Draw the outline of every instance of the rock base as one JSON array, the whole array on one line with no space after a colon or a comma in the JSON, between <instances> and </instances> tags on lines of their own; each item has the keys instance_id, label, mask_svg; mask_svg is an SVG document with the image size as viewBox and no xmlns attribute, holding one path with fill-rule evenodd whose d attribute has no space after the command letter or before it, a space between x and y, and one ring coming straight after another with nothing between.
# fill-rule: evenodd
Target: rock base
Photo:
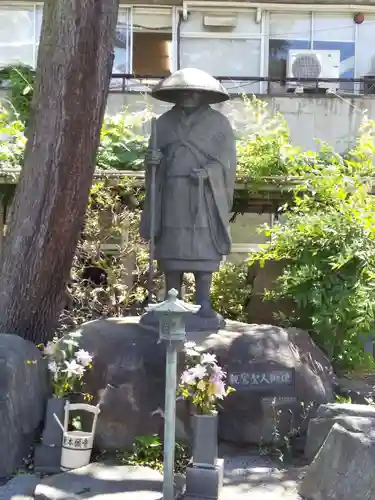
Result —
<instances>
[{"instance_id":1,"label":"rock base","mask_svg":"<svg viewBox=\"0 0 375 500\"><path fill-rule=\"evenodd\" d=\"M289 435L291 430L306 424L306 410L333 400L334 373L329 361L313 342L307 332L294 329L285 329L267 325L251 325L227 320L225 328L217 330L218 323L206 331L200 331L202 324L194 331L187 330L187 341L194 341L199 349L216 355L219 363L227 373L228 384L236 389L224 402L219 414L219 440L235 444L266 444L274 442L275 414L278 414L280 438ZM131 450L136 435L163 434L164 422L158 413L162 414L165 398L165 344L159 342L158 328L145 325L152 318L151 314L138 318L114 318L91 321L81 326L80 346L92 354L94 359L93 367L85 376L85 390L94 396L94 405L101 400L101 411L96 432L96 446L101 450ZM178 401L177 406L178 424L176 430L177 440L190 441L191 427L190 409L185 401ZM179 358L179 373L183 370L183 354Z\"/></svg>"}]
</instances>

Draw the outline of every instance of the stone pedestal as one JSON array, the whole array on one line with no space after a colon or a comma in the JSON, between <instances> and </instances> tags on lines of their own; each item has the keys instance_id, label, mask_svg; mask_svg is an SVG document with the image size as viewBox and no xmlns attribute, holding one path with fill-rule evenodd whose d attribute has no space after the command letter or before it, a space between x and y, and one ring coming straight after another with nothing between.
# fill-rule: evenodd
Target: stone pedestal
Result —
<instances>
[{"instance_id":1,"label":"stone pedestal","mask_svg":"<svg viewBox=\"0 0 375 500\"><path fill-rule=\"evenodd\" d=\"M45 415L45 422L42 437L42 444L49 446L61 446L62 438L62 432L57 422L54 417L54 413L63 425L64 421L64 412L66 401L64 398L51 398L47 401L47 405Z\"/></svg>"},{"instance_id":2,"label":"stone pedestal","mask_svg":"<svg viewBox=\"0 0 375 500\"><path fill-rule=\"evenodd\" d=\"M42 437L42 444L38 444L35 449L34 462L34 470L41 473L55 473L60 472L60 466L62 446L62 432L54 417L54 413L63 424L64 420L64 411L66 400L63 398L50 398L47 403L45 415L45 422Z\"/></svg>"},{"instance_id":3,"label":"stone pedestal","mask_svg":"<svg viewBox=\"0 0 375 500\"><path fill-rule=\"evenodd\" d=\"M198 414L193 416L193 465L197 467L211 468L215 468L218 457L218 414L208 415L200 415Z\"/></svg>"},{"instance_id":4,"label":"stone pedestal","mask_svg":"<svg viewBox=\"0 0 375 500\"><path fill-rule=\"evenodd\" d=\"M34 472L45 474L52 474L61 472L60 466L62 449L61 446L49 446L42 444L37 444L34 451Z\"/></svg>"},{"instance_id":5,"label":"stone pedestal","mask_svg":"<svg viewBox=\"0 0 375 500\"><path fill-rule=\"evenodd\" d=\"M224 459L217 459L214 468L207 468L191 465L186 470L186 493L185 500L218 500L223 485L224 467Z\"/></svg>"}]
</instances>

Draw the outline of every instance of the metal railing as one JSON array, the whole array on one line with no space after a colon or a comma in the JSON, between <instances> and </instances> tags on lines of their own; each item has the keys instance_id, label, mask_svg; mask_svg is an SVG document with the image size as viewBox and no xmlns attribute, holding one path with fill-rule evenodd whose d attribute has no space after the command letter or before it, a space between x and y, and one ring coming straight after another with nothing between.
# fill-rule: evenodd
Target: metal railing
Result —
<instances>
[{"instance_id":1,"label":"metal railing","mask_svg":"<svg viewBox=\"0 0 375 500\"><path fill-rule=\"evenodd\" d=\"M292 93L325 94L330 94L375 95L375 74L364 78L288 78L245 76L215 76L215 78L222 82L231 94L254 93L259 93L262 87L263 93L278 94ZM159 75L135 74L113 73L110 88L111 93L143 92L148 93L165 76Z\"/></svg>"},{"instance_id":2,"label":"metal railing","mask_svg":"<svg viewBox=\"0 0 375 500\"><path fill-rule=\"evenodd\" d=\"M363 78L290 78L270 77L248 76L219 76L214 77L221 81L231 95L252 94L287 94L298 93L317 94L322 95L326 94L375 95L375 75L370 75ZM164 75L112 73L109 92L112 93L129 93L133 92L142 93L149 93L157 83L165 77ZM7 90L10 88L10 82L4 81L0 81L0 89Z\"/></svg>"}]
</instances>

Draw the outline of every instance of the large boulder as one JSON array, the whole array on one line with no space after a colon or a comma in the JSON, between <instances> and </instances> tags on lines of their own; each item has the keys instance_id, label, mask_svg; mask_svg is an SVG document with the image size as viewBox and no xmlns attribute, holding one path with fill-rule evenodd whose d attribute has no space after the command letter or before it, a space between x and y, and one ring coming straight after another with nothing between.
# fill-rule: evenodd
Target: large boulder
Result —
<instances>
[{"instance_id":1,"label":"large boulder","mask_svg":"<svg viewBox=\"0 0 375 500\"><path fill-rule=\"evenodd\" d=\"M340 415L342 416L319 418L313 418L309 421L305 449L305 457L310 460L314 458L323 444L333 426L337 424L351 432L358 432L367 433L373 431L375 432L375 418L349 415Z\"/></svg>"},{"instance_id":2,"label":"large boulder","mask_svg":"<svg viewBox=\"0 0 375 500\"><path fill-rule=\"evenodd\" d=\"M371 405L356 404L346 403L331 403L320 405L316 413L316 418L332 418L345 415L347 416L366 417L375 418L375 407Z\"/></svg>"},{"instance_id":3,"label":"large boulder","mask_svg":"<svg viewBox=\"0 0 375 500\"><path fill-rule=\"evenodd\" d=\"M40 351L32 343L14 335L0 334L0 478L5 478L11 475L21 464L21 459L26 456L27 452L36 431L43 418L44 408L47 395L47 373L45 364L41 359Z\"/></svg>"},{"instance_id":4,"label":"large boulder","mask_svg":"<svg viewBox=\"0 0 375 500\"><path fill-rule=\"evenodd\" d=\"M375 496L375 436L373 432L367 434L361 433L353 433L336 423L332 428L327 438L306 473L302 481L299 492L304 499L313 500L373 500Z\"/></svg>"},{"instance_id":5,"label":"large boulder","mask_svg":"<svg viewBox=\"0 0 375 500\"><path fill-rule=\"evenodd\" d=\"M333 403L320 405L316 412L315 417L309 421L305 450L305 454L306 458L311 459L315 456L323 444L335 422L351 432L369 432L375 429L375 407L368 405L345 403L341 404Z\"/></svg>"},{"instance_id":6,"label":"large boulder","mask_svg":"<svg viewBox=\"0 0 375 500\"><path fill-rule=\"evenodd\" d=\"M240 443L272 442L274 434L275 412L281 410L278 426L281 433L288 434L292 427L298 425L302 404L306 408L313 404L318 405L332 400L334 375L331 365L306 332L294 329L287 330L273 326L244 324L228 321L226 328L217 332L193 332L187 334L187 339L194 341L204 349L217 354L219 361L228 372L229 383L237 389L225 402L220 413L220 437L224 440ZM84 324L80 329L82 333L81 345L94 355L94 365L86 379L86 390L94 396L94 401L103 400L97 428L96 442L100 449L130 448L135 436L163 432L162 410L164 406L165 366L165 347L158 342L158 331L138 325L139 318L114 318L107 320L97 320ZM189 435L189 412L187 406L180 402L177 407L177 437L180 439Z\"/></svg>"},{"instance_id":7,"label":"large boulder","mask_svg":"<svg viewBox=\"0 0 375 500\"><path fill-rule=\"evenodd\" d=\"M92 354L94 358L93 369L87 373L85 390L93 396L95 401L101 401L101 409L96 432L96 445L103 450L130 449L136 435L146 435L158 432L161 424L160 419L151 414L159 408L164 408L164 392L165 370L164 365L165 357L163 346L158 343L158 334L154 330L143 327L138 324L137 318L113 318L104 320L95 320L82 325L80 329L82 333L81 346Z\"/></svg>"}]
</instances>

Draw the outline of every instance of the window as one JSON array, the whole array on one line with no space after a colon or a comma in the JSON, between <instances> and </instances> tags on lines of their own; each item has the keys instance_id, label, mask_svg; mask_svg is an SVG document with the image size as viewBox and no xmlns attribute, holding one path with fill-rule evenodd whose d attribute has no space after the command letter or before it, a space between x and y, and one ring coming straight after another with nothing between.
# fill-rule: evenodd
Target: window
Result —
<instances>
[{"instance_id":1,"label":"window","mask_svg":"<svg viewBox=\"0 0 375 500\"><path fill-rule=\"evenodd\" d=\"M226 257L226 261L233 262L240 262L245 260L250 252L258 251L261 245L270 240L263 234L259 232L259 228L266 223L272 226L273 219L273 215L269 213L258 214L254 213L245 213L236 217L235 221L230 224L230 230L232 241L232 253Z\"/></svg>"},{"instance_id":2,"label":"window","mask_svg":"<svg viewBox=\"0 0 375 500\"><path fill-rule=\"evenodd\" d=\"M204 70L217 77L223 76L236 77L236 80L227 80L221 81L229 91L235 93L257 93L260 89L259 81L252 82L237 80L237 78L254 76L259 77L262 71L261 55L262 51L261 23L257 21L255 8L251 11L235 12L231 11L223 12L190 12L187 21L181 21L180 55L180 67L194 67Z\"/></svg>"},{"instance_id":3,"label":"window","mask_svg":"<svg viewBox=\"0 0 375 500\"><path fill-rule=\"evenodd\" d=\"M198 67L221 79L230 93L259 93L268 90L272 93L284 93L292 87L286 83L289 50L309 49L340 52L340 78L354 78L375 77L375 48L372 42L375 23L375 14L364 13L365 17L363 24L355 24L352 12L339 11L335 12L282 11L268 12L262 9L203 8L189 12L186 20L179 21L178 8L166 7L129 7L121 6L119 12L116 34L113 74L126 74L151 75L158 77L166 76L179 67ZM42 19L42 8L41 4L22 2L4 3L0 2L0 67L19 63L36 67ZM112 78L111 89L138 90L148 91L153 80L127 80L125 88L123 78ZM338 87L344 92L375 91L375 85L341 82ZM269 84L258 80L268 77L278 80Z\"/></svg>"},{"instance_id":4,"label":"window","mask_svg":"<svg viewBox=\"0 0 375 500\"><path fill-rule=\"evenodd\" d=\"M144 9L140 8L120 8L116 36L115 57L113 69L113 74L126 73L124 74L167 76L172 70L172 9L168 8L163 9L153 8ZM135 88L139 90L141 84L145 85L145 91L149 82L132 79L128 82L128 89ZM114 78L111 83L111 89L122 85L122 79Z\"/></svg>"},{"instance_id":5,"label":"window","mask_svg":"<svg viewBox=\"0 0 375 500\"><path fill-rule=\"evenodd\" d=\"M361 79L367 76L375 77L375 47L373 43L375 24L375 15L367 15L366 13L364 22L360 25L357 26L357 33L355 57L356 77ZM375 93L374 84L371 84L368 89L361 88L360 90L366 90L373 94Z\"/></svg>"},{"instance_id":6,"label":"window","mask_svg":"<svg viewBox=\"0 0 375 500\"><path fill-rule=\"evenodd\" d=\"M42 8L31 3L29 6L25 5L20 6L10 5L1 5L0 10L0 66L3 67L12 64L24 64L32 67L36 67L37 55L41 26L42 12Z\"/></svg>"},{"instance_id":7,"label":"window","mask_svg":"<svg viewBox=\"0 0 375 500\"><path fill-rule=\"evenodd\" d=\"M269 16L270 35L269 40L269 77L278 78L282 81L287 77L288 52L294 49L336 50L340 51L340 70L339 77L344 78L355 78L355 24L353 20L353 14L313 13L303 13L293 12L287 13L271 12ZM270 83L270 92L284 92L288 89L288 85L277 83ZM339 90L353 91L354 87L353 83L342 82Z\"/></svg>"}]
</instances>

